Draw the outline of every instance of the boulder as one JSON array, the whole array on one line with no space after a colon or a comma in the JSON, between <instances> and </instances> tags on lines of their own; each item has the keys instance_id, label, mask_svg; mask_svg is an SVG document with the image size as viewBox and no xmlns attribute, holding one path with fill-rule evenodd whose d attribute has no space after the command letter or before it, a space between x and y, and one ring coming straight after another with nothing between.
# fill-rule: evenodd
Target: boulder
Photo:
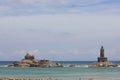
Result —
<instances>
[{"instance_id":1,"label":"boulder","mask_svg":"<svg viewBox=\"0 0 120 80\"><path fill-rule=\"evenodd\" d=\"M25 63L23 64L19 64L18 67L30 67L30 64Z\"/></svg>"},{"instance_id":2,"label":"boulder","mask_svg":"<svg viewBox=\"0 0 120 80\"><path fill-rule=\"evenodd\" d=\"M56 63L56 67L63 67L63 65L59 63Z\"/></svg>"},{"instance_id":3,"label":"boulder","mask_svg":"<svg viewBox=\"0 0 120 80\"><path fill-rule=\"evenodd\" d=\"M33 61L28 59L25 59L20 61L22 64L32 64L33 62Z\"/></svg>"}]
</instances>

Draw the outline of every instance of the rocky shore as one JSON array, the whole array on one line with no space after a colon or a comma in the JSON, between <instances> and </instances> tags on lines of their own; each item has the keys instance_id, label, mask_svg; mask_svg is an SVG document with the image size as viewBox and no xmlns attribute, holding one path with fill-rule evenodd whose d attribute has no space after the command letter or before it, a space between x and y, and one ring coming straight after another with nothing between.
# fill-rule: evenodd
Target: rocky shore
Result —
<instances>
[{"instance_id":1,"label":"rocky shore","mask_svg":"<svg viewBox=\"0 0 120 80\"><path fill-rule=\"evenodd\" d=\"M25 58L19 61L16 61L9 65L9 67L63 67L63 65L59 63L54 62L49 60L41 60L35 59L34 55L32 55L28 53L25 55Z\"/></svg>"}]
</instances>

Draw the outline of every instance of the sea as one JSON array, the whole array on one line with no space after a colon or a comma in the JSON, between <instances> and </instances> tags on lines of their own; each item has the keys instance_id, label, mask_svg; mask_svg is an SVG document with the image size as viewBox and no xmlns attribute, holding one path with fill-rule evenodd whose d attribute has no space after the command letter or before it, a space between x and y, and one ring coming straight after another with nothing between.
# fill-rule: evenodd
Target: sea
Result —
<instances>
[{"instance_id":1,"label":"sea","mask_svg":"<svg viewBox=\"0 0 120 80\"><path fill-rule=\"evenodd\" d=\"M65 66L63 67L54 67L48 68L32 67L8 67L9 64L13 63L13 61L0 61L0 77L30 77L34 78L45 77L49 77L56 78L58 80L88 80L90 78L94 78L98 79L98 78L102 80L120 80L120 61L113 61L119 65L118 67L108 67L94 68L90 68L89 65L95 61L57 61L55 62L61 63ZM69 65L76 65L73 67L69 67Z\"/></svg>"}]
</instances>

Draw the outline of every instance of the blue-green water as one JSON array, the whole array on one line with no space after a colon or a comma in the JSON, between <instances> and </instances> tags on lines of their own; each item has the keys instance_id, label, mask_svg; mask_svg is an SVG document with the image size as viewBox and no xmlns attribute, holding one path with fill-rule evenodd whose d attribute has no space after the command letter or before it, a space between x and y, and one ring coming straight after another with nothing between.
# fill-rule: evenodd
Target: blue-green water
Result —
<instances>
[{"instance_id":1,"label":"blue-green water","mask_svg":"<svg viewBox=\"0 0 120 80\"><path fill-rule=\"evenodd\" d=\"M0 77L53 77L63 80L71 80L69 79L74 80L72 79L76 80L80 79L80 78L84 80L86 80L91 77L98 78L103 78L112 79L119 78L120 80L120 67L116 67L112 68L114 67L107 68L109 67L105 68L90 68L88 67L90 63L91 63L93 62L79 61L74 61L70 62L69 61L65 62L59 62L62 63L66 66L65 67L59 68L61 67L57 68L47 68L31 67L7 67L6 65L11 63L13 62L0 62L1 67L0 68ZM75 67L67 67L67 65L71 65L69 64L74 64L77 66ZM119 64L120 64L120 62L115 62Z\"/></svg>"}]
</instances>

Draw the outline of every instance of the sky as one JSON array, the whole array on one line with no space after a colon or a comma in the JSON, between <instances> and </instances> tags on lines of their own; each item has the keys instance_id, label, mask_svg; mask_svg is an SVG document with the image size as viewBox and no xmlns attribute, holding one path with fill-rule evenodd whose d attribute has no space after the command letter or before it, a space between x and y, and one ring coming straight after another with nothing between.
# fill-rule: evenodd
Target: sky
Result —
<instances>
[{"instance_id":1,"label":"sky","mask_svg":"<svg viewBox=\"0 0 120 80\"><path fill-rule=\"evenodd\" d=\"M103 46L105 50L105 56L108 57L108 60L120 60L120 6L120 0L0 0L0 61L9 61L20 60L24 58L24 56L27 52L31 54L35 55L35 58L40 59L47 59L57 61L97 61L97 57L99 56L100 51L100 47Z\"/></svg>"}]
</instances>

